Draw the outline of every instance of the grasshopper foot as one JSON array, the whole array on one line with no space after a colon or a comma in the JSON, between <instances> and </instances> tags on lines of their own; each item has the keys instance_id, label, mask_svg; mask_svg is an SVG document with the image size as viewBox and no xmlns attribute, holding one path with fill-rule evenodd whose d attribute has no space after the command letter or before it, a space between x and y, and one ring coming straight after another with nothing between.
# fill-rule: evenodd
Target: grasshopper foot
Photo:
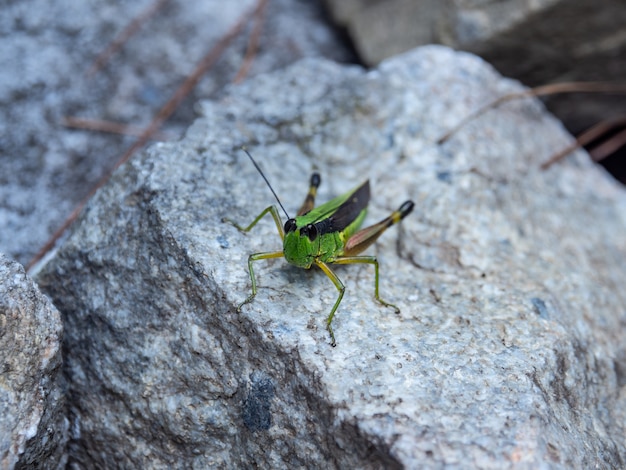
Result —
<instances>
[{"instance_id":1,"label":"grasshopper foot","mask_svg":"<svg viewBox=\"0 0 626 470\"><path fill-rule=\"evenodd\" d=\"M395 305L391 303L386 302L379 298L375 299L381 304L386 307L392 308L393 309L395 314L399 314L400 313L400 309Z\"/></svg>"},{"instance_id":2,"label":"grasshopper foot","mask_svg":"<svg viewBox=\"0 0 626 470\"><path fill-rule=\"evenodd\" d=\"M332 328L329 323L327 326L327 330L329 333L331 341L330 345L332 346L330 347L336 347L336 342Z\"/></svg>"},{"instance_id":3,"label":"grasshopper foot","mask_svg":"<svg viewBox=\"0 0 626 470\"><path fill-rule=\"evenodd\" d=\"M251 294L248 298L238 305L237 310L236 308L237 313L241 313L243 306L251 302L254 298L256 294Z\"/></svg>"},{"instance_id":4,"label":"grasshopper foot","mask_svg":"<svg viewBox=\"0 0 626 470\"><path fill-rule=\"evenodd\" d=\"M224 217L221 219L222 223L226 223L231 225L235 227L238 231L246 233L246 230L238 224L232 220L225 217Z\"/></svg>"}]
</instances>

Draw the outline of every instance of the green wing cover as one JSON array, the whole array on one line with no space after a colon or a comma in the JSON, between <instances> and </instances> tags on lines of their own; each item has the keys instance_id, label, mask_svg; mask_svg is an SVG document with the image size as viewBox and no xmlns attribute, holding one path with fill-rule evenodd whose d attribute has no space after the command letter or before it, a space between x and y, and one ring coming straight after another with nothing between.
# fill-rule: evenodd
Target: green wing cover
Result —
<instances>
[{"instance_id":1,"label":"green wing cover","mask_svg":"<svg viewBox=\"0 0 626 470\"><path fill-rule=\"evenodd\" d=\"M361 213L367 207L370 197L370 190L369 179L355 189L335 198L330 201L315 208L306 214L296 218L298 229L311 223L316 226L318 234L321 235L328 233L344 231L350 224L354 222Z\"/></svg>"}]
</instances>

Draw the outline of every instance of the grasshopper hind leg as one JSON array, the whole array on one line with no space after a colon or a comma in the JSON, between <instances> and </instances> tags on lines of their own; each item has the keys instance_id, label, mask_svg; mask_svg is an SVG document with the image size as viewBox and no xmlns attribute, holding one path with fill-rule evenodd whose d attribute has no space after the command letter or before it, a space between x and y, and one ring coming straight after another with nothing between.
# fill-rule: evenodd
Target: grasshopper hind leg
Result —
<instances>
[{"instance_id":1,"label":"grasshopper hind leg","mask_svg":"<svg viewBox=\"0 0 626 470\"><path fill-rule=\"evenodd\" d=\"M303 204L297 213L297 217L303 215L307 213L313 209L315 205L315 200L317 193L317 189L321 183L321 178L318 172L314 172L311 176L309 190Z\"/></svg>"},{"instance_id":2,"label":"grasshopper hind leg","mask_svg":"<svg viewBox=\"0 0 626 470\"><path fill-rule=\"evenodd\" d=\"M394 309L395 313L400 313L399 308L395 305L382 299L379 294L379 263L375 256L356 256L370 246L390 227L398 223L404 218L411 213L414 207L413 201L407 200L397 210L393 212L387 217L376 224L358 231L347 240L344 248L343 255L332 261L336 264L372 264L375 268L375 297L378 302L383 305Z\"/></svg>"},{"instance_id":3,"label":"grasshopper hind leg","mask_svg":"<svg viewBox=\"0 0 626 470\"><path fill-rule=\"evenodd\" d=\"M379 294L379 265L377 259L372 256L354 256L350 257L340 257L333 261L333 264L373 264L375 268L375 299L382 305L394 309L396 314L400 314L400 310L396 305L382 299ZM339 293L338 297L329 314L326 321L326 327L331 339L331 346L335 347L336 343L334 333L332 327L332 321L345 292L345 286L328 265L319 261L315 263L329 278L333 282Z\"/></svg>"},{"instance_id":4,"label":"grasshopper hind leg","mask_svg":"<svg viewBox=\"0 0 626 470\"><path fill-rule=\"evenodd\" d=\"M386 301L381 298L379 294L379 264L377 258L373 256L348 256L337 258L334 262L334 264L373 264L375 268L375 299L382 305L386 307L392 308L396 314L400 314L400 309L396 305Z\"/></svg>"}]
</instances>

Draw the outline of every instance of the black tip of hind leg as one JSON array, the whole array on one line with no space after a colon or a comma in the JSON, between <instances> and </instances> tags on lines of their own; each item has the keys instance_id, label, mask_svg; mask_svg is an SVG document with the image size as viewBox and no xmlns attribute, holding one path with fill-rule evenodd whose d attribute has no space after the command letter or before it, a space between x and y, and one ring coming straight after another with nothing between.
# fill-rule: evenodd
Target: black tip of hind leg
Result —
<instances>
[{"instance_id":1,"label":"black tip of hind leg","mask_svg":"<svg viewBox=\"0 0 626 470\"><path fill-rule=\"evenodd\" d=\"M414 207L414 202L410 200L408 200L402 204L398 210L400 214L400 219L402 219L408 215L413 211Z\"/></svg>"}]
</instances>

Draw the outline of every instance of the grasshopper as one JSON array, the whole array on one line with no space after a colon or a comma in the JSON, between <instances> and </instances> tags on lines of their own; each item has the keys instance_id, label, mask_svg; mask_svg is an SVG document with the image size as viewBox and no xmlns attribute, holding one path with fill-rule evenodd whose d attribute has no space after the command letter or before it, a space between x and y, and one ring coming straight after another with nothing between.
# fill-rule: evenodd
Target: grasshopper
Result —
<instances>
[{"instance_id":1,"label":"grasshopper","mask_svg":"<svg viewBox=\"0 0 626 470\"><path fill-rule=\"evenodd\" d=\"M372 244L391 226L397 223L409 214L414 209L414 203L409 200L403 203L398 209L376 224L358 231L365 217L370 196L369 179L356 188L315 208L315 197L321 181L320 175L316 171L312 174L308 193L295 218L290 217L260 168L247 150L243 148L246 153L269 187L288 220L283 226L278 210L275 205L267 206L246 228L225 217L223 221L231 224L241 232L247 233L268 213L272 216L283 244L283 250L251 254L248 259L249 272L253 291L237 308L237 312L241 312L242 307L253 300L257 292L256 280L253 268L253 262L260 260L284 257L288 263L306 269L314 265L318 266L330 279L339 292L338 296L326 320L326 328L330 336L332 347L337 346L331 323L345 292L345 286L330 268L328 264L372 264L375 268L375 298L382 305L393 308L396 314L400 312L398 307L381 299L379 295L379 264L376 256L356 256Z\"/></svg>"}]
</instances>

